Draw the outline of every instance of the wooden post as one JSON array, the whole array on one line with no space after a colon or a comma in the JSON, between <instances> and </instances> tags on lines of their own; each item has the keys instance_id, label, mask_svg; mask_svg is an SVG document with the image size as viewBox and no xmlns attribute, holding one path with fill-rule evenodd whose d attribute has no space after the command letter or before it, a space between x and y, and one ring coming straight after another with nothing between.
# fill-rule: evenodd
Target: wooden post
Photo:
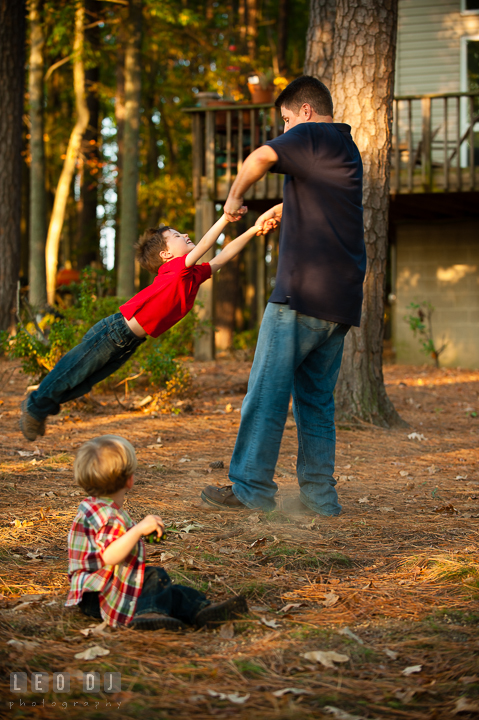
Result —
<instances>
[{"instance_id":1,"label":"wooden post","mask_svg":"<svg viewBox=\"0 0 479 720\"><path fill-rule=\"evenodd\" d=\"M457 113L456 130L456 156L457 178L457 190L459 193L462 189L462 180L461 157L460 159L461 151L461 98L458 96L456 100Z\"/></svg>"},{"instance_id":2,"label":"wooden post","mask_svg":"<svg viewBox=\"0 0 479 720\"><path fill-rule=\"evenodd\" d=\"M469 154L470 176L470 191L475 191L475 157L474 134L474 102L475 98L471 96L469 99L470 101L470 122L469 145Z\"/></svg>"},{"instance_id":3,"label":"wooden post","mask_svg":"<svg viewBox=\"0 0 479 720\"><path fill-rule=\"evenodd\" d=\"M449 191L449 169L448 146L448 99L446 96L444 99L444 191L447 192Z\"/></svg>"},{"instance_id":4,"label":"wooden post","mask_svg":"<svg viewBox=\"0 0 479 720\"><path fill-rule=\"evenodd\" d=\"M399 134L399 101L395 100L394 103L394 136L395 142L394 146L395 168L395 175L393 187L395 193L399 193L400 187L400 157Z\"/></svg>"},{"instance_id":5,"label":"wooden post","mask_svg":"<svg viewBox=\"0 0 479 720\"><path fill-rule=\"evenodd\" d=\"M412 115L412 102L410 99L407 101L408 123L407 139L408 145L408 157L407 180L408 192L412 193L413 189L413 177L415 158L416 157L413 144Z\"/></svg>"},{"instance_id":6,"label":"wooden post","mask_svg":"<svg viewBox=\"0 0 479 720\"><path fill-rule=\"evenodd\" d=\"M430 192L432 183L432 169L431 146L431 97L426 97L421 99L422 111L422 177L423 187L425 192Z\"/></svg>"},{"instance_id":7,"label":"wooden post","mask_svg":"<svg viewBox=\"0 0 479 720\"><path fill-rule=\"evenodd\" d=\"M197 299L203 306L198 308L198 315L201 320L206 320L211 322L211 326L207 327L204 331L195 341L195 359L202 361L210 361L214 359L214 298L213 277L201 284L197 297ZM201 238L214 223L215 219L215 202L209 198L207 191L206 184L203 179L201 191L201 197L195 202L195 238L197 243ZM208 253L203 256L202 262L207 262L214 257L214 247Z\"/></svg>"}]
</instances>

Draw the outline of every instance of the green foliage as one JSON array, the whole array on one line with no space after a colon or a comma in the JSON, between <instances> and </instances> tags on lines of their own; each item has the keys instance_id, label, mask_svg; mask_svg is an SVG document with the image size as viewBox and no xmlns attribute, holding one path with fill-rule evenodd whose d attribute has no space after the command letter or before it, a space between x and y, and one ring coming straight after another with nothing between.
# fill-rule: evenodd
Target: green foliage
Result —
<instances>
[{"instance_id":1,"label":"green foliage","mask_svg":"<svg viewBox=\"0 0 479 720\"><path fill-rule=\"evenodd\" d=\"M45 315L37 327L25 315L18 327L16 336L9 339L4 332L0 340L0 348L7 356L21 359L24 373L40 381L54 366L63 355L78 344L87 331L102 319L118 312L118 307L123 301L111 294L114 284L112 272L98 270L88 267L82 272L80 284L71 287L74 302L60 313ZM188 374L176 358L192 353L195 335L201 331L201 325L194 310L180 322L158 338L150 338L140 346L135 354L114 376L115 383L136 373L147 373L154 388L182 389L187 383Z\"/></svg>"},{"instance_id":2,"label":"green foliage","mask_svg":"<svg viewBox=\"0 0 479 720\"><path fill-rule=\"evenodd\" d=\"M420 302L411 302L406 308L412 312L403 318L408 324L415 337L418 337L422 352L434 359L436 367L439 367L439 357L446 347L448 343L443 343L441 347L437 347L433 339L432 322L432 316L435 309L429 301L422 301Z\"/></svg>"}]
</instances>

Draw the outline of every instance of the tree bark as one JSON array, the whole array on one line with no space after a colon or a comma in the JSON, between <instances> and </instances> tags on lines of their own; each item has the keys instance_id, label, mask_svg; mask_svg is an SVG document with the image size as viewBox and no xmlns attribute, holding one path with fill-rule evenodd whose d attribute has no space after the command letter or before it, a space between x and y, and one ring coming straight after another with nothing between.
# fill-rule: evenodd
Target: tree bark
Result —
<instances>
[{"instance_id":1,"label":"tree bark","mask_svg":"<svg viewBox=\"0 0 479 720\"><path fill-rule=\"evenodd\" d=\"M25 1L12 2L5 0L0 0L0 94L2 111L0 115L0 330L13 330L15 324L16 291L20 258L20 234L22 157L22 120L24 88L25 34Z\"/></svg>"},{"instance_id":2,"label":"tree bark","mask_svg":"<svg viewBox=\"0 0 479 720\"><path fill-rule=\"evenodd\" d=\"M333 76L333 48L336 11L336 0L311 0L309 25L307 33L306 46L306 55L304 69L305 75L311 75L319 79L329 87Z\"/></svg>"},{"instance_id":3,"label":"tree bark","mask_svg":"<svg viewBox=\"0 0 479 720\"><path fill-rule=\"evenodd\" d=\"M337 0L334 40L334 65L332 91L335 108L334 120L351 124L353 136L361 154L364 168L363 193L364 220L367 261L361 328L351 328L346 339L343 361L335 396L338 418L357 419L385 427L404 424L387 395L384 384L382 367L385 285L388 237L389 186L391 143L392 139L392 108L396 46L397 16L397 0Z\"/></svg>"},{"instance_id":4,"label":"tree bark","mask_svg":"<svg viewBox=\"0 0 479 720\"><path fill-rule=\"evenodd\" d=\"M281 75L287 75L287 67L286 56L288 33L288 20L290 5L289 0L279 0L278 27L278 49L277 53L278 61L278 70Z\"/></svg>"},{"instance_id":5,"label":"tree bark","mask_svg":"<svg viewBox=\"0 0 479 720\"><path fill-rule=\"evenodd\" d=\"M44 80L44 37L42 23L42 10L43 0L30 0L29 7L30 37L29 82L30 128L30 198L29 251L29 268L28 272L29 286L29 302L33 307L40 308L45 305L47 297L46 286L45 249L47 223L46 218L45 169L43 106L44 94L43 86Z\"/></svg>"},{"instance_id":6,"label":"tree bark","mask_svg":"<svg viewBox=\"0 0 479 720\"><path fill-rule=\"evenodd\" d=\"M117 166L116 189L117 198L116 207L115 232L115 268L119 268L120 250L120 230L121 226L120 205L123 165L124 129L125 105L125 55L126 33L125 31L126 21L120 27L117 38L116 79L115 104L115 116L117 133L116 137L117 145Z\"/></svg>"},{"instance_id":7,"label":"tree bark","mask_svg":"<svg viewBox=\"0 0 479 720\"><path fill-rule=\"evenodd\" d=\"M100 77L100 70L97 64L86 68L85 73L85 83L86 101L89 113L89 122L83 138L81 150L83 165L78 218L77 237L78 266L82 268L100 259L99 233L97 217L98 185L101 174L100 165L99 140L99 104L98 85ZM100 34L98 25L85 29L85 40L90 46L96 57L100 44ZM98 0L85 0L86 26L98 20Z\"/></svg>"},{"instance_id":8,"label":"tree bark","mask_svg":"<svg viewBox=\"0 0 479 720\"><path fill-rule=\"evenodd\" d=\"M129 0L129 8L128 37L125 55L125 110L124 133L123 164L120 209L121 218L120 247L117 294L121 297L127 297L133 295L135 290L135 256L134 245L137 239L138 231L138 210L137 206L140 112L141 78L141 55L142 0Z\"/></svg>"},{"instance_id":9,"label":"tree bark","mask_svg":"<svg viewBox=\"0 0 479 720\"><path fill-rule=\"evenodd\" d=\"M54 304L55 296L55 288L58 260L58 253L67 202L83 136L88 125L89 119L89 113L85 97L85 76L83 62L84 28L84 3L78 2L75 14L75 28L73 50L73 78L77 120L70 136L64 163L56 191L48 232L46 246L47 298L50 305Z\"/></svg>"},{"instance_id":10,"label":"tree bark","mask_svg":"<svg viewBox=\"0 0 479 720\"><path fill-rule=\"evenodd\" d=\"M255 62L257 53L257 17L258 13L257 0L246 0L247 10L247 22L246 37L249 59L250 57L251 62Z\"/></svg>"}]
</instances>

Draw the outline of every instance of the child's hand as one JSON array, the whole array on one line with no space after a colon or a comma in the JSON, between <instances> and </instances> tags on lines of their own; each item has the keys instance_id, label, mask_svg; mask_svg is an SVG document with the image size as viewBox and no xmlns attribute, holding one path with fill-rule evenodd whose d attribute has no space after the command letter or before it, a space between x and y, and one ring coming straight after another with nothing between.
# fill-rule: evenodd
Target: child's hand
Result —
<instances>
[{"instance_id":1,"label":"child's hand","mask_svg":"<svg viewBox=\"0 0 479 720\"><path fill-rule=\"evenodd\" d=\"M148 515L137 524L142 536L146 536L156 531L160 537L165 531L165 527L161 517L154 515Z\"/></svg>"}]
</instances>

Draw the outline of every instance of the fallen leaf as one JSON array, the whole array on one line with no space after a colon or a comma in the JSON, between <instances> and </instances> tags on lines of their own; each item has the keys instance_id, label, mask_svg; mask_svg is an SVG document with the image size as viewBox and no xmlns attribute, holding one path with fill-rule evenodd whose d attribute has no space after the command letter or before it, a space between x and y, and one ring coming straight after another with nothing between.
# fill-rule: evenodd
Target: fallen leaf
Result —
<instances>
[{"instance_id":1,"label":"fallen leaf","mask_svg":"<svg viewBox=\"0 0 479 720\"><path fill-rule=\"evenodd\" d=\"M160 556L160 561L163 563L169 560L174 558L175 556L174 554L166 552L162 552Z\"/></svg>"},{"instance_id":2,"label":"fallen leaf","mask_svg":"<svg viewBox=\"0 0 479 720\"><path fill-rule=\"evenodd\" d=\"M92 660L97 657L106 656L111 652L107 649L97 645L90 647L83 651L75 654L74 657L77 659L88 660Z\"/></svg>"},{"instance_id":3,"label":"fallen leaf","mask_svg":"<svg viewBox=\"0 0 479 720\"><path fill-rule=\"evenodd\" d=\"M404 470L401 470L400 469L399 474L401 477L405 477L409 475L409 472Z\"/></svg>"},{"instance_id":4,"label":"fallen leaf","mask_svg":"<svg viewBox=\"0 0 479 720\"><path fill-rule=\"evenodd\" d=\"M416 666L411 666L407 667L403 670L401 674L405 676L408 676L414 673L418 673L422 671L422 665L414 665Z\"/></svg>"},{"instance_id":5,"label":"fallen leaf","mask_svg":"<svg viewBox=\"0 0 479 720\"><path fill-rule=\"evenodd\" d=\"M448 505L439 506L434 508L434 512L437 513L444 514L453 515L458 513L458 511L452 504L448 504Z\"/></svg>"},{"instance_id":6,"label":"fallen leaf","mask_svg":"<svg viewBox=\"0 0 479 720\"><path fill-rule=\"evenodd\" d=\"M249 545L248 548L251 549L260 545L262 545L266 543L267 539L266 537L263 537L259 538Z\"/></svg>"},{"instance_id":7,"label":"fallen leaf","mask_svg":"<svg viewBox=\"0 0 479 720\"><path fill-rule=\"evenodd\" d=\"M326 706L321 709L329 714L334 716L339 720L364 720L364 717L356 715L353 715L347 712L333 706Z\"/></svg>"},{"instance_id":8,"label":"fallen leaf","mask_svg":"<svg viewBox=\"0 0 479 720\"><path fill-rule=\"evenodd\" d=\"M32 602L21 602L20 604L14 607L12 611L15 612L16 612L25 608L33 604Z\"/></svg>"},{"instance_id":9,"label":"fallen leaf","mask_svg":"<svg viewBox=\"0 0 479 720\"><path fill-rule=\"evenodd\" d=\"M346 627L339 630L338 634L346 636L362 645L364 645L364 641L357 635L355 633L351 631L349 627Z\"/></svg>"},{"instance_id":10,"label":"fallen leaf","mask_svg":"<svg viewBox=\"0 0 479 720\"><path fill-rule=\"evenodd\" d=\"M39 559L43 558L43 553L39 550L38 549L33 552L28 551L26 554L29 559Z\"/></svg>"},{"instance_id":11,"label":"fallen leaf","mask_svg":"<svg viewBox=\"0 0 479 720\"><path fill-rule=\"evenodd\" d=\"M14 639L10 639L6 644L12 646L17 650L23 651L26 650L32 650L39 646L39 643L35 641L22 641Z\"/></svg>"},{"instance_id":12,"label":"fallen leaf","mask_svg":"<svg viewBox=\"0 0 479 720\"><path fill-rule=\"evenodd\" d=\"M425 441L427 439L426 438L423 434L415 432L411 432L407 437L411 440Z\"/></svg>"},{"instance_id":13,"label":"fallen leaf","mask_svg":"<svg viewBox=\"0 0 479 720\"><path fill-rule=\"evenodd\" d=\"M187 527L181 529L181 533L189 533L192 531L196 530L200 530L203 526L199 524L190 524L186 526Z\"/></svg>"},{"instance_id":14,"label":"fallen leaf","mask_svg":"<svg viewBox=\"0 0 479 720\"><path fill-rule=\"evenodd\" d=\"M250 695L248 692L245 696L240 696L237 692L229 694L221 693L208 689L207 691L211 697L215 697L221 700L228 700L233 703L238 704L243 704L249 699Z\"/></svg>"},{"instance_id":15,"label":"fallen leaf","mask_svg":"<svg viewBox=\"0 0 479 720\"><path fill-rule=\"evenodd\" d=\"M326 593L325 598L322 602L323 607L331 607L335 605L338 601L339 600L339 596L332 592L328 593Z\"/></svg>"},{"instance_id":16,"label":"fallen leaf","mask_svg":"<svg viewBox=\"0 0 479 720\"><path fill-rule=\"evenodd\" d=\"M191 462L191 458L190 460L188 457L184 457L178 460L180 461L177 462L182 463Z\"/></svg>"},{"instance_id":17,"label":"fallen leaf","mask_svg":"<svg viewBox=\"0 0 479 720\"><path fill-rule=\"evenodd\" d=\"M382 506L378 508L379 512L383 513L394 512L394 508L389 506Z\"/></svg>"},{"instance_id":18,"label":"fallen leaf","mask_svg":"<svg viewBox=\"0 0 479 720\"><path fill-rule=\"evenodd\" d=\"M313 694L311 691L303 689L293 688L283 688L285 689L278 690L273 692L272 695L279 698L287 694L291 694L299 696L300 695L308 695Z\"/></svg>"},{"instance_id":19,"label":"fallen leaf","mask_svg":"<svg viewBox=\"0 0 479 720\"><path fill-rule=\"evenodd\" d=\"M479 676L475 675L471 675L473 676L464 676L460 678L460 682L464 684L466 684L477 683L479 680Z\"/></svg>"},{"instance_id":20,"label":"fallen leaf","mask_svg":"<svg viewBox=\"0 0 479 720\"><path fill-rule=\"evenodd\" d=\"M289 603L279 610L278 613L287 613L291 611L292 609L296 609L301 607L304 606L304 603Z\"/></svg>"},{"instance_id":21,"label":"fallen leaf","mask_svg":"<svg viewBox=\"0 0 479 720\"><path fill-rule=\"evenodd\" d=\"M225 407L225 412L228 413L232 412L233 411L233 407L232 407L231 403L228 403Z\"/></svg>"},{"instance_id":22,"label":"fallen leaf","mask_svg":"<svg viewBox=\"0 0 479 720\"><path fill-rule=\"evenodd\" d=\"M264 617L261 618L261 623L267 627L274 629L281 627L279 623L275 620L268 620Z\"/></svg>"},{"instance_id":23,"label":"fallen leaf","mask_svg":"<svg viewBox=\"0 0 479 720\"><path fill-rule=\"evenodd\" d=\"M86 637L93 635L103 635L107 634L104 631L108 625L108 621L105 620L99 624L85 629L80 629L80 633Z\"/></svg>"},{"instance_id":24,"label":"fallen leaf","mask_svg":"<svg viewBox=\"0 0 479 720\"><path fill-rule=\"evenodd\" d=\"M439 468L438 468L434 465L432 465L427 468L429 474L433 474L437 472Z\"/></svg>"},{"instance_id":25,"label":"fallen leaf","mask_svg":"<svg viewBox=\"0 0 479 720\"><path fill-rule=\"evenodd\" d=\"M475 702L471 702L467 697L461 695L456 701L455 707L452 711L452 716L463 712L475 712L479 711L479 704Z\"/></svg>"},{"instance_id":26,"label":"fallen leaf","mask_svg":"<svg viewBox=\"0 0 479 720\"><path fill-rule=\"evenodd\" d=\"M306 653L302 656L310 661L317 662L328 668L335 668L334 662L339 663L347 662L350 660L349 656L333 651L314 651Z\"/></svg>"},{"instance_id":27,"label":"fallen leaf","mask_svg":"<svg viewBox=\"0 0 479 720\"><path fill-rule=\"evenodd\" d=\"M362 504L365 503L369 503L369 499L366 495L365 497L359 499L358 502L358 503Z\"/></svg>"},{"instance_id":28,"label":"fallen leaf","mask_svg":"<svg viewBox=\"0 0 479 720\"><path fill-rule=\"evenodd\" d=\"M220 630L219 632L219 636L224 639L232 639L234 636L234 624L231 622L222 625Z\"/></svg>"},{"instance_id":29,"label":"fallen leaf","mask_svg":"<svg viewBox=\"0 0 479 720\"><path fill-rule=\"evenodd\" d=\"M383 651L387 656L393 660L395 660L399 657L399 653L398 653L387 648L384 648Z\"/></svg>"},{"instance_id":30,"label":"fallen leaf","mask_svg":"<svg viewBox=\"0 0 479 720\"><path fill-rule=\"evenodd\" d=\"M256 513L251 515L246 518L246 522L249 524L255 524L259 522L260 520L259 514Z\"/></svg>"},{"instance_id":31,"label":"fallen leaf","mask_svg":"<svg viewBox=\"0 0 479 720\"><path fill-rule=\"evenodd\" d=\"M466 480L468 476L457 475L455 479L456 480Z\"/></svg>"}]
</instances>

